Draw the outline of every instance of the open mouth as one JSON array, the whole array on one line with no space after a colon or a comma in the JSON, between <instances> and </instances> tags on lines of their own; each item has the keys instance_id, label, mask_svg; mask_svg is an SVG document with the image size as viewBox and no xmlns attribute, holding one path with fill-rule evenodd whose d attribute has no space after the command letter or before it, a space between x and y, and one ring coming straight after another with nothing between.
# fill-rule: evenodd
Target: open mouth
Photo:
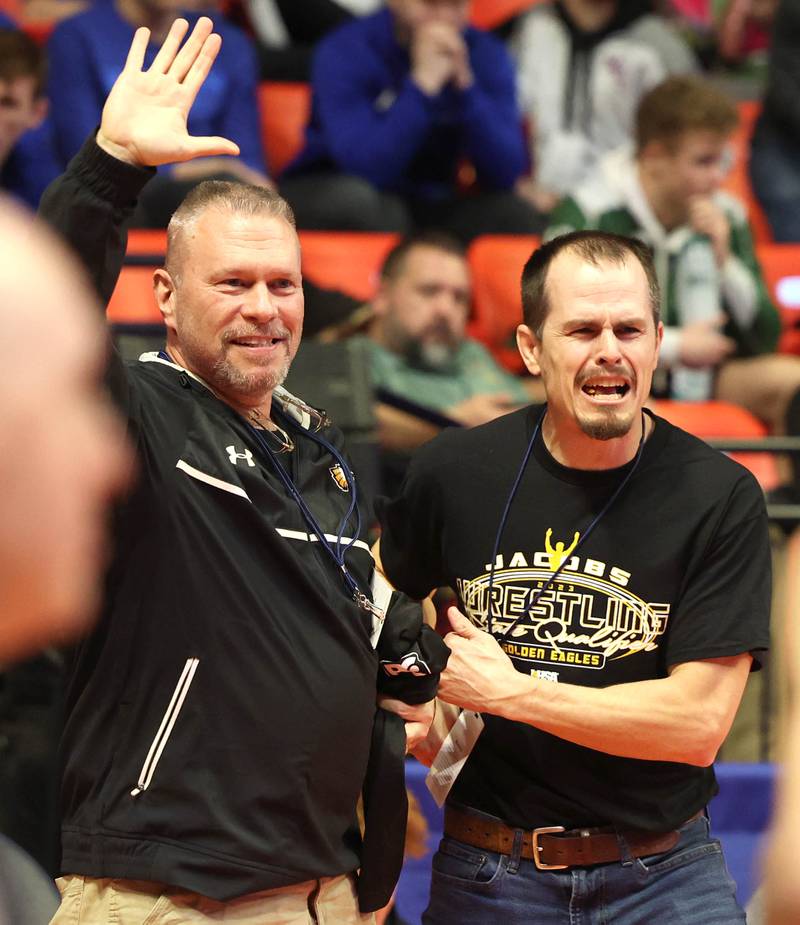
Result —
<instances>
[{"instance_id":1,"label":"open mouth","mask_svg":"<svg viewBox=\"0 0 800 925\"><path fill-rule=\"evenodd\" d=\"M608 401L622 400L630 390L630 384L622 380L589 380L583 384L581 388L582 392L591 398Z\"/></svg>"}]
</instances>

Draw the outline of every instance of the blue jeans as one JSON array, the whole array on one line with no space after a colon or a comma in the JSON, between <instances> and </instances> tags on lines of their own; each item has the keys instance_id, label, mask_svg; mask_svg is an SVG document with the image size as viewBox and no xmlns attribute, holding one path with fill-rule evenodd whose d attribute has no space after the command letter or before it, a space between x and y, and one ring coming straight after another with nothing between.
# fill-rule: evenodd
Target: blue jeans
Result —
<instances>
[{"instance_id":1,"label":"blue jeans","mask_svg":"<svg viewBox=\"0 0 800 925\"><path fill-rule=\"evenodd\" d=\"M485 851L445 837L434 857L430 903L423 917L424 925L614 925L733 925L747 921L735 897L735 886L728 873L718 840L710 838L708 820L704 815L680 828L681 839L673 850L655 857L627 858L617 862L567 870L539 871L531 861Z\"/></svg>"}]
</instances>

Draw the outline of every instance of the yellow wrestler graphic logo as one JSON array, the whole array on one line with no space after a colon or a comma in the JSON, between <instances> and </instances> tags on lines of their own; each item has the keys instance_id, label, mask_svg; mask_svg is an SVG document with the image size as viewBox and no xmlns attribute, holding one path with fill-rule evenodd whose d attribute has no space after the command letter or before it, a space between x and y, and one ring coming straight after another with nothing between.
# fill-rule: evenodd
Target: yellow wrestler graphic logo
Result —
<instances>
[{"instance_id":1,"label":"yellow wrestler graphic logo","mask_svg":"<svg viewBox=\"0 0 800 925\"><path fill-rule=\"evenodd\" d=\"M554 573L571 554L578 544L580 537L579 532L575 531L572 543L567 550L563 541L557 541L554 549L551 543L552 532L552 528L548 528L545 537L545 550L548 556L551 569Z\"/></svg>"},{"instance_id":2,"label":"yellow wrestler graphic logo","mask_svg":"<svg viewBox=\"0 0 800 925\"><path fill-rule=\"evenodd\" d=\"M657 650L669 620L672 604L667 601L649 601L636 594L632 573L622 566L609 561L600 549L587 556L580 546L581 534L575 531L571 540L555 540L553 528L547 528L540 548L516 549L498 553L494 561L486 564L483 572L456 579L456 587L465 612L476 626L486 628L490 621L495 634L508 634L500 644L521 670L553 673L555 667L588 670L602 670L609 661Z\"/></svg>"}]
</instances>

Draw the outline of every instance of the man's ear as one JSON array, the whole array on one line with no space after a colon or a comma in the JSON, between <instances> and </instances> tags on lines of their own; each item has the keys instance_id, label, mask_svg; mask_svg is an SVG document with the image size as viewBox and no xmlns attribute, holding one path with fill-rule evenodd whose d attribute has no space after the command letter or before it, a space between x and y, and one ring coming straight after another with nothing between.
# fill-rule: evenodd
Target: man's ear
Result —
<instances>
[{"instance_id":1,"label":"man's ear","mask_svg":"<svg viewBox=\"0 0 800 925\"><path fill-rule=\"evenodd\" d=\"M383 317L387 314L389 302L389 289L391 285L390 281L384 279L380 279L377 291L372 301L373 317Z\"/></svg>"},{"instance_id":2,"label":"man's ear","mask_svg":"<svg viewBox=\"0 0 800 925\"><path fill-rule=\"evenodd\" d=\"M516 330L516 339L519 352L527 369L532 375L537 376L541 375L541 369L539 361L540 344L539 340L530 328L524 324L520 324Z\"/></svg>"},{"instance_id":3,"label":"man's ear","mask_svg":"<svg viewBox=\"0 0 800 925\"><path fill-rule=\"evenodd\" d=\"M163 268L159 268L154 271L153 282L154 294L157 306L163 317L166 327L174 332L176 330L175 313L176 287L173 279L167 270Z\"/></svg>"}]
</instances>

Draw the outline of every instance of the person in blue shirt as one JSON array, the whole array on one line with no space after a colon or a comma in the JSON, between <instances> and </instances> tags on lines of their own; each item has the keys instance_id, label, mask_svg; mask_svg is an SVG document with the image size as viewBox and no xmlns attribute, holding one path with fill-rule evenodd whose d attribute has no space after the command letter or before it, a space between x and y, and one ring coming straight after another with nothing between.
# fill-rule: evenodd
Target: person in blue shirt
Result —
<instances>
[{"instance_id":1,"label":"person in blue shirt","mask_svg":"<svg viewBox=\"0 0 800 925\"><path fill-rule=\"evenodd\" d=\"M46 67L44 54L35 42L23 32L7 17L0 15L0 189L35 209L46 186L61 172L53 147L47 118L48 102L43 93Z\"/></svg>"},{"instance_id":2,"label":"person in blue shirt","mask_svg":"<svg viewBox=\"0 0 800 925\"><path fill-rule=\"evenodd\" d=\"M176 15L187 7L197 8L198 0L116 0L93 5L85 12L62 22L54 31L48 44L50 64L50 95L56 143L63 167L99 122L103 104L123 64L137 26L146 26L152 31L144 66L149 66ZM216 16L217 28L224 41L214 69L198 96L190 117L189 129L194 135L227 137L234 141L240 149L239 157L217 157L163 167L143 195L134 223L162 228L189 188L204 179L221 178L269 186L261 138L257 98L258 68L253 44L239 29ZM199 12L189 12L186 18L194 24Z\"/></svg>"},{"instance_id":3,"label":"person in blue shirt","mask_svg":"<svg viewBox=\"0 0 800 925\"><path fill-rule=\"evenodd\" d=\"M285 173L281 191L292 204L300 227L409 231L416 225L446 228L465 240L484 232L535 233L543 229L540 215L512 192L526 165L526 151L516 99L513 66L502 44L492 36L467 25L468 0L389 0L386 10L347 23L319 43L312 70L313 103L304 148ZM463 194L465 161L477 192Z\"/></svg>"}]
</instances>

